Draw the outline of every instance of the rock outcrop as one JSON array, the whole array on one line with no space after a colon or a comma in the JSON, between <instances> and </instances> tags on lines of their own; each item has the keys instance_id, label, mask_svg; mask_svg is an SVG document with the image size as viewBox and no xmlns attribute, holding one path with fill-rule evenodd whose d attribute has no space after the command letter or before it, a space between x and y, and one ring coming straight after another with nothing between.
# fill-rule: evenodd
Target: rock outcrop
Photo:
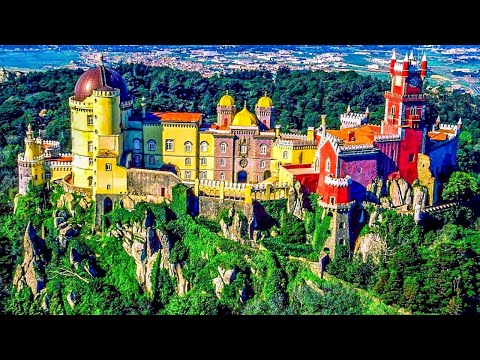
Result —
<instances>
[{"instance_id":1,"label":"rock outcrop","mask_svg":"<svg viewBox=\"0 0 480 360\"><path fill-rule=\"evenodd\" d=\"M411 188L407 181L402 178L397 179L387 180L387 185L389 192L389 194L393 207L398 207L411 204Z\"/></svg>"},{"instance_id":2,"label":"rock outcrop","mask_svg":"<svg viewBox=\"0 0 480 360\"><path fill-rule=\"evenodd\" d=\"M54 220L54 227L59 231L59 235L57 237L57 241L59 245L59 250L63 251L67 248L69 240L73 237L79 236L79 230L77 226L74 226L69 223L70 214L68 212L61 210L55 210L53 214Z\"/></svg>"},{"instance_id":3,"label":"rock outcrop","mask_svg":"<svg viewBox=\"0 0 480 360\"><path fill-rule=\"evenodd\" d=\"M355 252L361 254L363 262L367 262L367 257L370 257L375 263L379 262L381 258L385 256L388 250L385 242L378 233L370 233L359 237L357 241L357 246Z\"/></svg>"},{"instance_id":4,"label":"rock outcrop","mask_svg":"<svg viewBox=\"0 0 480 360\"><path fill-rule=\"evenodd\" d=\"M232 207L229 211L227 219L220 219L220 225L224 237L235 241L244 242L244 238L249 237L248 231L250 227L253 227L252 222L249 223L245 216L241 216L239 212Z\"/></svg>"},{"instance_id":5,"label":"rock outcrop","mask_svg":"<svg viewBox=\"0 0 480 360\"><path fill-rule=\"evenodd\" d=\"M234 269L230 269L226 270L219 266L217 268L219 274L220 275L215 278L212 281L215 286L215 292L216 296L220 299L221 298L223 289L225 285L229 285L235 280L236 276L236 270Z\"/></svg>"},{"instance_id":6,"label":"rock outcrop","mask_svg":"<svg viewBox=\"0 0 480 360\"><path fill-rule=\"evenodd\" d=\"M378 204L380 203L380 199L388 194L387 188L385 183L382 177L375 177L372 181L372 183L368 185L366 189L367 191L366 195L367 199L367 201L373 202Z\"/></svg>"},{"instance_id":7,"label":"rock outcrop","mask_svg":"<svg viewBox=\"0 0 480 360\"><path fill-rule=\"evenodd\" d=\"M287 202L287 211L293 214L298 218L303 220L306 212L304 205L304 194L301 183L295 180L294 184L289 189L288 197Z\"/></svg>"},{"instance_id":8,"label":"rock outcrop","mask_svg":"<svg viewBox=\"0 0 480 360\"><path fill-rule=\"evenodd\" d=\"M161 230L156 228L152 212L147 212L144 222L141 224L135 223L131 226L116 224L116 228L112 230L111 235L117 237L123 241L122 245L126 252L135 260L136 266L136 274L137 280L142 288L147 292L152 293L152 276L153 266L160 256L159 262L160 267L165 269L169 272L170 276L175 277L178 286L177 293L181 295L187 292L189 288L189 282L183 278L182 263L170 263L170 251L172 247L172 242L166 233Z\"/></svg>"},{"instance_id":9,"label":"rock outcrop","mask_svg":"<svg viewBox=\"0 0 480 360\"><path fill-rule=\"evenodd\" d=\"M30 289L35 298L36 298L45 285L46 280L45 269L50 257L50 254L43 239L37 235L37 233L30 221L26 228L26 229L23 241L24 257L23 262L16 267L13 283L14 287L19 291L26 286Z\"/></svg>"}]
</instances>

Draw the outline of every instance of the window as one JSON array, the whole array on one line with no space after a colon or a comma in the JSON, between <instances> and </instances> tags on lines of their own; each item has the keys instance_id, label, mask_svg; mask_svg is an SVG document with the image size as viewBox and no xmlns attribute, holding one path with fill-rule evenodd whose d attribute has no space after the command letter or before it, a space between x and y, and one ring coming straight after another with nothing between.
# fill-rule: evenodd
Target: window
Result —
<instances>
[{"instance_id":1,"label":"window","mask_svg":"<svg viewBox=\"0 0 480 360\"><path fill-rule=\"evenodd\" d=\"M112 171L112 164L110 163L106 163L106 171Z\"/></svg>"},{"instance_id":2,"label":"window","mask_svg":"<svg viewBox=\"0 0 480 360\"><path fill-rule=\"evenodd\" d=\"M35 178L35 180L38 180L38 175L36 173Z\"/></svg>"},{"instance_id":3,"label":"window","mask_svg":"<svg viewBox=\"0 0 480 360\"><path fill-rule=\"evenodd\" d=\"M363 168L362 167L358 167L357 171L359 175L360 174L363 172Z\"/></svg>"},{"instance_id":4,"label":"window","mask_svg":"<svg viewBox=\"0 0 480 360\"><path fill-rule=\"evenodd\" d=\"M164 197L165 197L165 188L162 187L161 190L161 196Z\"/></svg>"},{"instance_id":5,"label":"window","mask_svg":"<svg viewBox=\"0 0 480 360\"><path fill-rule=\"evenodd\" d=\"M392 160L394 159L395 155L395 151L393 148L391 151L391 155L390 156Z\"/></svg>"},{"instance_id":6,"label":"window","mask_svg":"<svg viewBox=\"0 0 480 360\"><path fill-rule=\"evenodd\" d=\"M192 150L192 143L188 141L186 143L185 141L184 148L185 152L191 152Z\"/></svg>"},{"instance_id":7,"label":"window","mask_svg":"<svg viewBox=\"0 0 480 360\"><path fill-rule=\"evenodd\" d=\"M315 170L316 171L317 171L319 167L319 160L317 157L315 160L315 166L314 164Z\"/></svg>"},{"instance_id":8,"label":"window","mask_svg":"<svg viewBox=\"0 0 480 360\"><path fill-rule=\"evenodd\" d=\"M330 168L331 166L329 157L328 159L327 157L325 170L328 172L330 172Z\"/></svg>"},{"instance_id":9,"label":"window","mask_svg":"<svg viewBox=\"0 0 480 360\"><path fill-rule=\"evenodd\" d=\"M339 229L344 229L345 227L345 223L344 222L340 222L339 225Z\"/></svg>"},{"instance_id":10,"label":"window","mask_svg":"<svg viewBox=\"0 0 480 360\"><path fill-rule=\"evenodd\" d=\"M199 159L201 160L201 165L203 166L207 165L207 159L203 157L204 158Z\"/></svg>"},{"instance_id":11,"label":"window","mask_svg":"<svg viewBox=\"0 0 480 360\"><path fill-rule=\"evenodd\" d=\"M168 139L167 141L166 139L165 145L166 151L173 151L174 149L174 140L170 139Z\"/></svg>"},{"instance_id":12,"label":"window","mask_svg":"<svg viewBox=\"0 0 480 360\"><path fill-rule=\"evenodd\" d=\"M260 147L260 154L262 155L266 155L267 153L267 146L266 144L262 144Z\"/></svg>"},{"instance_id":13,"label":"window","mask_svg":"<svg viewBox=\"0 0 480 360\"><path fill-rule=\"evenodd\" d=\"M50 172L46 172L45 176L46 180L50 180L51 178L51 173Z\"/></svg>"},{"instance_id":14,"label":"window","mask_svg":"<svg viewBox=\"0 0 480 360\"><path fill-rule=\"evenodd\" d=\"M223 142L220 144L221 151L222 153L226 153L227 151L227 144Z\"/></svg>"},{"instance_id":15,"label":"window","mask_svg":"<svg viewBox=\"0 0 480 360\"><path fill-rule=\"evenodd\" d=\"M89 166L93 166L93 158L90 157L89 160Z\"/></svg>"},{"instance_id":16,"label":"window","mask_svg":"<svg viewBox=\"0 0 480 360\"><path fill-rule=\"evenodd\" d=\"M410 163L414 162L415 158L415 155L413 154L409 154L409 161Z\"/></svg>"},{"instance_id":17,"label":"window","mask_svg":"<svg viewBox=\"0 0 480 360\"><path fill-rule=\"evenodd\" d=\"M221 160L220 158L220 166L224 167L225 165L226 167L226 161L223 157Z\"/></svg>"},{"instance_id":18,"label":"window","mask_svg":"<svg viewBox=\"0 0 480 360\"><path fill-rule=\"evenodd\" d=\"M191 159L189 158L185 158L185 166L190 166L191 164Z\"/></svg>"},{"instance_id":19,"label":"window","mask_svg":"<svg viewBox=\"0 0 480 360\"><path fill-rule=\"evenodd\" d=\"M134 156L134 162L136 166L140 165L141 163L141 155L137 154L135 155Z\"/></svg>"},{"instance_id":20,"label":"window","mask_svg":"<svg viewBox=\"0 0 480 360\"><path fill-rule=\"evenodd\" d=\"M134 139L133 144L133 149L136 150L140 150L141 148L141 141L138 139Z\"/></svg>"},{"instance_id":21,"label":"window","mask_svg":"<svg viewBox=\"0 0 480 360\"><path fill-rule=\"evenodd\" d=\"M417 113L417 108L414 106L413 105L410 109L410 115L411 115L415 116Z\"/></svg>"},{"instance_id":22,"label":"window","mask_svg":"<svg viewBox=\"0 0 480 360\"><path fill-rule=\"evenodd\" d=\"M201 142L200 146L201 150L201 152L207 152L208 150L208 143L204 141L205 142Z\"/></svg>"},{"instance_id":23,"label":"window","mask_svg":"<svg viewBox=\"0 0 480 360\"><path fill-rule=\"evenodd\" d=\"M336 197L332 196L330 198L330 204L333 205L335 204L335 198Z\"/></svg>"},{"instance_id":24,"label":"window","mask_svg":"<svg viewBox=\"0 0 480 360\"><path fill-rule=\"evenodd\" d=\"M206 171L201 171L200 173L200 177L201 179L205 179L207 178L207 174Z\"/></svg>"},{"instance_id":25,"label":"window","mask_svg":"<svg viewBox=\"0 0 480 360\"><path fill-rule=\"evenodd\" d=\"M185 179L191 179L191 171L186 171L185 174Z\"/></svg>"},{"instance_id":26,"label":"window","mask_svg":"<svg viewBox=\"0 0 480 360\"><path fill-rule=\"evenodd\" d=\"M240 152L244 154L245 153L247 153L247 146L246 144L242 144L240 148Z\"/></svg>"},{"instance_id":27,"label":"window","mask_svg":"<svg viewBox=\"0 0 480 360\"><path fill-rule=\"evenodd\" d=\"M87 115L87 124L91 126L92 124L93 126L93 115Z\"/></svg>"},{"instance_id":28,"label":"window","mask_svg":"<svg viewBox=\"0 0 480 360\"><path fill-rule=\"evenodd\" d=\"M88 186L92 186L93 182L93 177L89 176L91 177L88 177Z\"/></svg>"},{"instance_id":29,"label":"window","mask_svg":"<svg viewBox=\"0 0 480 360\"><path fill-rule=\"evenodd\" d=\"M149 156L149 165L154 165L155 163L155 157L153 156Z\"/></svg>"},{"instance_id":30,"label":"window","mask_svg":"<svg viewBox=\"0 0 480 360\"><path fill-rule=\"evenodd\" d=\"M395 105L394 107L393 105L391 108L391 115L395 115L396 109Z\"/></svg>"},{"instance_id":31,"label":"window","mask_svg":"<svg viewBox=\"0 0 480 360\"><path fill-rule=\"evenodd\" d=\"M261 160L260 164L260 168L265 168L266 163L265 160Z\"/></svg>"},{"instance_id":32,"label":"window","mask_svg":"<svg viewBox=\"0 0 480 360\"><path fill-rule=\"evenodd\" d=\"M222 172L220 175L220 179L223 180L225 180L225 174Z\"/></svg>"},{"instance_id":33,"label":"window","mask_svg":"<svg viewBox=\"0 0 480 360\"><path fill-rule=\"evenodd\" d=\"M285 151L283 153L283 158L286 159L288 158L288 153L289 152Z\"/></svg>"},{"instance_id":34,"label":"window","mask_svg":"<svg viewBox=\"0 0 480 360\"><path fill-rule=\"evenodd\" d=\"M89 141L88 144L88 152L93 152L93 141Z\"/></svg>"},{"instance_id":35,"label":"window","mask_svg":"<svg viewBox=\"0 0 480 360\"><path fill-rule=\"evenodd\" d=\"M259 176L257 173L256 177L256 181L258 184L259 180Z\"/></svg>"},{"instance_id":36,"label":"window","mask_svg":"<svg viewBox=\"0 0 480 360\"><path fill-rule=\"evenodd\" d=\"M111 190L111 185L109 184L107 184L107 188L106 186L107 190Z\"/></svg>"},{"instance_id":37,"label":"window","mask_svg":"<svg viewBox=\"0 0 480 360\"><path fill-rule=\"evenodd\" d=\"M156 149L156 142L153 140L149 140L148 143L148 150L151 151L155 151Z\"/></svg>"}]
</instances>

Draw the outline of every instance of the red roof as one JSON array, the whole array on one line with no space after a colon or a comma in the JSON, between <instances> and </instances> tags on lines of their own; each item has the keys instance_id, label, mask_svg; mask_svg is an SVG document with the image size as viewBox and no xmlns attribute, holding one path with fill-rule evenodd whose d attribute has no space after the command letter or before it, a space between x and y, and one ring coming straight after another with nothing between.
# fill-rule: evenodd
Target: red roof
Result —
<instances>
[{"instance_id":1,"label":"red roof","mask_svg":"<svg viewBox=\"0 0 480 360\"><path fill-rule=\"evenodd\" d=\"M372 144L374 141L374 136L380 134L380 126L372 125L364 125L359 127L351 128L346 128L338 130L327 130L327 132L341 139L344 143L349 145L366 144ZM353 131L353 135L354 141L348 141L349 135L348 135L350 131Z\"/></svg>"},{"instance_id":2,"label":"red roof","mask_svg":"<svg viewBox=\"0 0 480 360\"><path fill-rule=\"evenodd\" d=\"M161 116L160 117L162 121L180 122L196 122L200 121L202 117L201 113L179 112L168 112L160 113L162 112L158 112L154 113L154 115L159 116Z\"/></svg>"}]
</instances>

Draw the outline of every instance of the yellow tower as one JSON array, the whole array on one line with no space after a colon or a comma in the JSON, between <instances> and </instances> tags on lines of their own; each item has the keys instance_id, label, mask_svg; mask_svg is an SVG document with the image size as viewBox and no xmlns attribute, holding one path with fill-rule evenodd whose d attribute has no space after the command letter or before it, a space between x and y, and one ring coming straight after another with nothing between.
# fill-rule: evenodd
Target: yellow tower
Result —
<instances>
[{"instance_id":1,"label":"yellow tower","mask_svg":"<svg viewBox=\"0 0 480 360\"><path fill-rule=\"evenodd\" d=\"M120 193L126 191L126 175L125 170L117 169L123 150L123 132L131 112L132 104L124 79L115 71L104 66L103 59L100 55L98 66L90 69L81 75L77 82L74 90L75 94L69 100L71 115L72 158L72 183L75 187L91 189L94 193Z\"/></svg>"},{"instance_id":2,"label":"yellow tower","mask_svg":"<svg viewBox=\"0 0 480 360\"><path fill-rule=\"evenodd\" d=\"M42 149L42 138L35 138L30 123L27 128L26 136L24 140L25 144L25 152L18 155L19 188L19 193L24 195L27 191L28 185L30 183L35 186L39 185L45 182L44 159L44 155Z\"/></svg>"}]
</instances>

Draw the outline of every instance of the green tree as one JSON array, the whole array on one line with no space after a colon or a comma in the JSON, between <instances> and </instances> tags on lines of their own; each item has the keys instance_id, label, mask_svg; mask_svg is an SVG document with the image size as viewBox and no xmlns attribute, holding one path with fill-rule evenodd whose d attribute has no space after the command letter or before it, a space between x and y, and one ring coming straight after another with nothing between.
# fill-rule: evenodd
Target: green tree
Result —
<instances>
[{"instance_id":1,"label":"green tree","mask_svg":"<svg viewBox=\"0 0 480 360\"><path fill-rule=\"evenodd\" d=\"M473 174L460 171L455 171L451 176L447 183L445 184L442 192L442 196L444 200L449 201L463 201L471 199L472 196L477 195L479 190L478 177Z\"/></svg>"}]
</instances>

